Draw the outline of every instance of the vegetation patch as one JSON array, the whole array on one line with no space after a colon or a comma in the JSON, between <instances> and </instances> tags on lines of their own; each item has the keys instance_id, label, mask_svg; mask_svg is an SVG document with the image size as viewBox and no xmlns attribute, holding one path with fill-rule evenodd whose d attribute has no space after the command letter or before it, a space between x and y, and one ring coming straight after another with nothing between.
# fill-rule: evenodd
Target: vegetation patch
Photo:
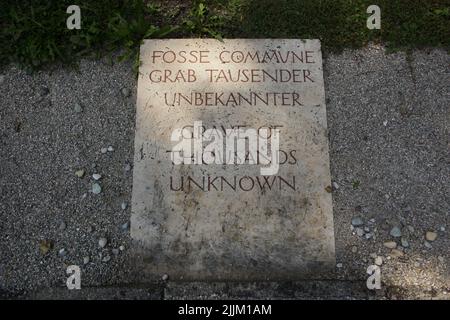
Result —
<instances>
[{"instance_id":1,"label":"vegetation patch","mask_svg":"<svg viewBox=\"0 0 450 320\"><path fill-rule=\"evenodd\" d=\"M450 0L376 0L325 0L151 0L82 0L78 1L66 0L55 1L33 0L3 0L0 16L0 52L1 64L16 63L33 70L57 61L74 66L80 57L98 56L113 51L122 50L122 58L136 59L139 45L144 38L185 37L244 38L317 38L321 40L325 51L331 51L361 47L370 42L382 43L392 50L406 50L424 47L450 47ZM81 30L68 30L65 22L69 16L66 12L67 7L75 2L81 7ZM377 4L381 9L381 30L369 30L366 26L368 15L366 8L372 4Z\"/></svg>"}]
</instances>

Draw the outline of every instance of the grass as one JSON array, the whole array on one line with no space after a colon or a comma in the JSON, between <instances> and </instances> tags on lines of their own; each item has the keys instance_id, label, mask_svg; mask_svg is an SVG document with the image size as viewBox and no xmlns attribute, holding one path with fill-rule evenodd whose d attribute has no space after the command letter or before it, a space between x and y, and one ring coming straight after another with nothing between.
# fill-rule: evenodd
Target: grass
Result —
<instances>
[{"instance_id":1,"label":"grass","mask_svg":"<svg viewBox=\"0 0 450 320\"><path fill-rule=\"evenodd\" d=\"M166 36L175 29L170 26L156 25L157 19L161 19L159 9L140 0L124 0L120 1L100 0L86 0L82 1L62 0L58 1L28 0L4 0L7 4L3 4L0 13L1 28L0 35L0 58L2 63L15 62L28 68L35 69L57 61L72 65L79 57L94 56L120 48L125 50L124 57L131 57L143 38L154 38ZM81 30L68 30L66 26L66 19L70 16L66 12L67 7L75 2L79 3L81 10Z\"/></svg>"},{"instance_id":2,"label":"grass","mask_svg":"<svg viewBox=\"0 0 450 320\"><path fill-rule=\"evenodd\" d=\"M325 51L333 51L364 46L370 41L382 43L392 50L407 50L424 47L450 47L450 0L250 0L69 0L49 1L39 0L3 0L0 16L0 64L17 63L27 68L35 69L57 62L74 65L80 57L97 56L123 48L123 58L137 59L137 49L142 39L167 37L262 38L320 38ZM76 2L81 8L82 30L67 30L66 25L66 8ZM370 30L366 28L366 8L375 2L381 9L381 30Z\"/></svg>"}]
</instances>

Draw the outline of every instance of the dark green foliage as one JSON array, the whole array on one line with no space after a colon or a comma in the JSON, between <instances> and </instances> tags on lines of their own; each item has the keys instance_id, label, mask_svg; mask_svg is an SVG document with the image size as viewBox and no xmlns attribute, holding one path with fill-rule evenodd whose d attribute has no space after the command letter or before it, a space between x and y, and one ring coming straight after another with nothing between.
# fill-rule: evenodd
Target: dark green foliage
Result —
<instances>
[{"instance_id":1,"label":"dark green foliage","mask_svg":"<svg viewBox=\"0 0 450 320\"><path fill-rule=\"evenodd\" d=\"M371 41L383 43L390 49L409 49L431 46L450 48L450 0L257 0L153 0L57 0L2 0L0 15L0 65L15 62L30 68L37 68L49 63L58 62L73 64L79 57L96 55L113 50L124 49L122 58L135 58L140 41L145 38L174 37L213 37L218 39L239 37L248 38L320 38L325 50L338 50L349 47L360 47ZM76 2L82 9L82 30L70 30L66 29L67 7ZM372 3L381 7L381 30L370 30L366 28L367 8Z\"/></svg>"}]
</instances>

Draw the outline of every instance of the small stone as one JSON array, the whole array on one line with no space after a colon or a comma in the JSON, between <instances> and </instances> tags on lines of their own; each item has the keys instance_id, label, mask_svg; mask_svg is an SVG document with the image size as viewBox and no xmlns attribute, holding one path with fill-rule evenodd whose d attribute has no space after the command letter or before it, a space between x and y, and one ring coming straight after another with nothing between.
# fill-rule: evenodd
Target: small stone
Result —
<instances>
[{"instance_id":1,"label":"small stone","mask_svg":"<svg viewBox=\"0 0 450 320\"><path fill-rule=\"evenodd\" d=\"M397 247L397 243L394 241L390 241L386 242L383 244L386 248L393 249Z\"/></svg>"},{"instance_id":2,"label":"small stone","mask_svg":"<svg viewBox=\"0 0 450 320\"><path fill-rule=\"evenodd\" d=\"M83 169L79 169L81 170L77 170L75 173L75 174L78 178L82 178L84 176L85 172L85 170Z\"/></svg>"},{"instance_id":3,"label":"small stone","mask_svg":"<svg viewBox=\"0 0 450 320\"><path fill-rule=\"evenodd\" d=\"M127 231L129 228L129 222L127 222L121 225L121 230L123 231Z\"/></svg>"},{"instance_id":4,"label":"small stone","mask_svg":"<svg viewBox=\"0 0 450 320\"><path fill-rule=\"evenodd\" d=\"M107 149L108 152L113 152L114 150L115 149L111 146L110 145Z\"/></svg>"},{"instance_id":5,"label":"small stone","mask_svg":"<svg viewBox=\"0 0 450 320\"><path fill-rule=\"evenodd\" d=\"M375 253L371 253L370 256L373 260L374 259L377 257L377 254Z\"/></svg>"},{"instance_id":6,"label":"small stone","mask_svg":"<svg viewBox=\"0 0 450 320\"><path fill-rule=\"evenodd\" d=\"M414 233L415 230L413 226L407 226L407 228L410 233Z\"/></svg>"},{"instance_id":7,"label":"small stone","mask_svg":"<svg viewBox=\"0 0 450 320\"><path fill-rule=\"evenodd\" d=\"M441 226L440 229L441 232L443 232L447 229L443 226Z\"/></svg>"},{"instance_id":8,"label":"small stone","mask_svg":"<svg viewBox=\"0 0 450 320\"><path fill-rule=\"evenodd\" d=\"M131 165L128 163L126 163L124 170L127 172L131 171Z\"/></svg>"},{"instance_id":9,"label":"small stone","mask_svg":"<svg viewBox=\"0 0 450 320\"><path fill-rule=\"evenodd\" d=\"M58 251L59 256L65 256L66 254L66 250L63 248Z\"/></svg>"},{"instance_id":10,"label":"small stone","mask_svg":"<svg viewBox=\"0 0 450 320\"><path fill-rule=\"evenodd\" d=\"M125 248L122 244L119 248L120 251L124 251L125 249Z\"/></svg>"},{"instance_id":11,"label":"small stone","mask_svg":"<svg viewBox=\"0 0 450 320\"><path fill-rule=\"evenodd\" d=\"M358 250L356 246L352 246L352 247L351 251L352 249L352 253L357 253Z\"/></svg>"},{"instance_id":12,"label":"small stone","mask_svg":"<svg viewBox=\"0 0 450 320\"><path fill-rule=\"evenodd\" d=\"M368 227L364 227L364 231L366 232L370 232L370 228Z\"/></svg>"},{"instance_id":13,"label":"small stone","mask_svg":"<svg viewBox=\"0 0 450 320\"><path fill-rule=\"evenodd\" d=\"M337 182L333 182L332 185L334 189L334 190L338 190L339 188L339 186Z\"/></svg>"},{"instance_id":14,"label":"small stone","mask_svg":"<svg viewBox=\"0 0 450 320\"><path fill-rule=\"evenodd\" d=\"M123 88L121 91L122 95L127 98L128 97L129 97L131 93L130 89L126 88Z\"/></svg>"},{"instance_id":15,"label":"small stone","mask_svg":"<svg viewBox=\"0 0 450 320\"><path fill-rule=\"evenodd\" d=\"M431 231L427 231L425 237L427 241L431 241L432 242L436 240L438 236L439 235L435 232Z\"/></svg>"},{"instance_id":16,"label":"small stone","mask_svg":"<svg viewBox=\"0 0 450 320\"><path fill-rule=\"evenodd\" d=\"M119 253L119 249L114 248L113 247L112 252L114 255L118 255Z\"/></svg>"},{"instance_id":17,"label":"small stone","mask_svg":"<svg viewBox=\"0 0 450 320\"><path fill-rule=\"evenodd\" d=\"M331 193L333 190L331 186L326 186L325 189L326 192Z\"/></svg>"},{"instance_id":18,"label":"small stone","mask_svg":"<svg viewBox=\"0 0 450 320\"><path fill-rule=\"evenodd\" d=\"M373 236L373 234L371 233L366 233L365 236L366 239L368 240L372 238Z\"/></svg>"},{"instance_id":19,"label":"small stone","mask_svg":"<svg viewBox=\"0 0 450 320\"><path fill-rule=\"evenodd\" d=\"M338 268L342 268L343 266L343 264L341 263L337 263L336 266Z\"/></svg>"},{"instance_id":20,"label":"small stone","mask_svg":"<svg viewBox=\"0 0 450 320\"><path fill-rule=\"evenodd\" d=\"M4 82L5 78L5 76L4 75L0 75L0 84L2 84Z\"/></svg>"},{"instance_id":21,"label":"small stone","mask_svg":"<svg viewBox=\"0 0 450 320\"><path fill-rule=\"evenodd\" d=\"M401 257L405 254L400 250L396 249L392 249L391 254L390 253L391 257L397 258L395 257Z\"/></svg>"},{"instance_id":22,"label":"small stone","mask_svg":"<svg viewBox=\"0 0 450 320\"><path fill-rule=\"evenodd\" d=\"M402 237L401 240L401 246L405 248L408 248L409 247L409 243L407 239Z\"/></svg>"},{"instance_id":23,"label":"small stone","mask_svg":"<svg viewBox=\"0 0 450 320\"><path fill-rule=\"evenodd\" d=\"M90 262L90 258L87 256L86 255L83 259L83 264L85 265L89 263Z\"/></svg>"},{"instance_id":24,"label":"small stone","mask_svg":"<svg viewBox=\"0 0 450 320\"><path fill-rule=\"evenodd\" d=\"M100 185L96 183L95 182L92 186L92 191L94 194L98 194L101 193L102 190Z\"/></svg>"},{"instance_id":25,"label":"small stone","mask_svg":"<svg viewBox=\"0 0 450 320\"><path fill-rule=\"evenodd\" d=\"M360 226L364 224L364 223L361 217L354 217L351 222L353 226Z\"/></svg>"},{"instance_id":26,"label":"small stone","mask_svg":"<svg viewBox=\"0 0 450 320\"><path fill-rule=\"evenodd\" d=\"M438 260L442 263L444 263L445 259L443 256L438 256Z\"/></svg>"},{"instance_id":27,"label":"small stone","mask_svg":"<svg viewBox=\"0 0 450 320\"><path fill-rule=\"evenodd\" d=\"M397 226L395 226L391 229L390 234L393 237L401 237L402 235L402 233L399 227Z\"/></svg>"},{"instance_id":28,"label":"small stone","mask_svg":"<svg viewBox=\"0 0 450 320\"><path fill-rule=\"evenodd\" d=\"M75 102L74 108L74 112L77 113L81 113L83 110L82 106L80 105L82 104L76 103Z\"/></svg>"},{"instance_id":29,"label":"small stone","mask_svg":"<svg viewBox=\"0 0 450 320\"><path fill-rule=\"evenodd\" d=\"M106 148L101 148L101 153L104 154L108 152L108 149Z\"/></svg>"},{"instance_id":30,"label":"small stone","mask_svg":"<svg viewBox=\"0 0 450 320\"><path fill-rule=\"evenodd\" d=\"M87 232L90 233L92 233L94 229L92 226L88 226L87 228Z\"/></svg>"},{"instance_id":31,"label":"small stone","mask_svg":"<svg viewBox=\"0 0 450 320\"><path fill-rule=\"evenodd\" d=\"M111 256L109 255L107 255L101 259L103 260L101 261L105 262L105 263L110 261L111 260Z\"/></svg>"},{"instance_id":32,"label":"small stone","mask_svg":"<svg viewBox=\"0 0 450 320\"><path fill-rule=\"evenodd\" d=\"M368 221L372 224L376 222L377 221L373 218L372 218Z\"/></svg>"},{"instance_id":33,"label":"small stone","mask_svg":"<svg viewBox=\"0 0 450 320\"><path fill-rule=\"evenodd\" d=\"M432 245L427 241L425 241L424 244L426 248L431 249L432 247Z\"/></svg>"},{"instance_id":34,"label":"small stone","mask_svg":"<svg viewBox=\"0 0 450 320\"><path fill-rule=\"evenodd\" d=\"M104 248L105 247L107 243L107 239L105 238L100 238L98 242L100 248Z\"/></svg>"},{"instance_id":35,"label":"small stone","mask_svg":"<svg viewBox=\"0 0 450 320\"><path fill-rule=\"evenodd\" d=\"M122 210L125 210L127 207L127 203L126 202L122 202L121 206Z\"/></svg>"},{"instance_id":36,"label":"small stone","mask_svg":"<svg viewBox=\"0 0 450 320\"><path fill-rule=\"evenodd\" d=\"M92 175L93 179L98 181L102 176L99 174L96 173Z\"/></svg>"},{"instance_id":37,"label":"small stone","mask_svg":"<svg viewBox=\"0 0 450 320\"><path fill-rule=\"evenodd\" d=\"M356 228L356 234L361 237L362 236L364 235L364 230L361 228Z\"/></svg>"},{"instance_id":38,"label":"small stone","mask_svg":"<svg viewBox=\"0 0 450 320\"><path fill-rule=\"evenodd\" d=\"M167 274L164 274L161 279L164 281L167 281L169 277Z\"/></svg>"},{"instance_id":39,"label":"small stone","mask_svg":"<svg viewBox=\"0 0 450 320\"><path fill-rule=\"evenodd\" d=\"M377 256L375 259L375 261L374 261L376 265L381 266L383 264L383 260L381 256Z\"/></svg>"},{"instance_id":40,"label":"small stone","mask_svg":"<svg viewBox=\"0 0 450 320\"><path fill-rule=\"evenodd\" d=\"M39 246L40 250L43 255L47 254L53 247L53 242L50 240L41 240L39 244Z\"/></svg>"},{"instance_id":41,"label":"small stone","mask_svg":"<svg viewBox=\"0 0 450 320\"><path fill-rule=\"evenodd\" d=\"M386 126L387 126L388 122L386 119L384 122L383 120L383 125Z\"/></svg>"},{"instance_id":42,"label":"small stone","mask_svg":"<svg viewBox=\"0 0 450 320\"><path fill-rule=\"evenodd\" d=\"M66 223L63 221L62 220L59 226L59 230L61 231L64 231L66 228Z\"/></svg>"}]
</instances>

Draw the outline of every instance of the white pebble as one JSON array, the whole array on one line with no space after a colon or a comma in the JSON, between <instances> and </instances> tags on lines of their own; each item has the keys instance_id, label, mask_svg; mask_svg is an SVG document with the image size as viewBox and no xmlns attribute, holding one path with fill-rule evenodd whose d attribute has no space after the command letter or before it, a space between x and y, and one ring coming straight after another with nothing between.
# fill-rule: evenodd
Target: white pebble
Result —
<instances>
[{"instance_id":1,"label":"white pebble","mask_svg":"<svg viewBox=\"0 0 450 320\"><path fill-rule=\"evenodd\" d=\"M102 176L99 174L96 173L92 175L93 179L95 180L99 180Z\"/></svg>"},{"instance_id":2,"label":"white pebble","mask_svg":"<svg viewBox=\"0 0 450 320\"><path fill-rule=\"evenodd\" d=\"M126 202L122 202L121 206L122 210L125 210L127 207L127 203Z\"/></svg>"},{"instance_id":3,"label":"white pebble","mask_svg":"<svg viewBox=\"0 0 450 320\"><path fill-rule=\"evenodd\" d=\"M81 113L83 110L82 106L78 103L75 103L74 107L74 111L77 113Z\"/></svg>"},{"instance_id":4,"label":"white pebble","mask_svg":"<svg viewBox=\"0 0 450 320\"><path fill-rule=\"evenodd\" d=\"M100 238L98 242L99 246L99 247L103 248L105 247L107 243L107 239L105 238Z\"/></svg>"},{"instance_id":5,"label":"white pebble","mask_svg":"<svg viewBox=\"0 0 450 320\"><path fill-rule=\"evenodd\" d=\"M379 266L381 266L383 264L383 260L381 256L377 256L375 259L375 264Z\"/></svg>"},{"instance_id":6,"label":"white pebble","mask_svg":"<svg viewBox=\"0 0 450 320\"><path fill-rule=\"evenodd\" d=\"M90 259L87 255L86 257L83 258L83 264L85 265L89 263Z\"/></svg>"},{"instance_id":7,"label":"white pebble","mask_svg":"<svg viewBox=\"0 0 450 320\"><path fill-rule=\"evenodd\" d=\"M119 248L120 251L124 251L125 249L125 248L122 244Z\"/></svg>"},{"instance_id":8,"label":"white pebble","mask_svg":"<svg viewBox=\"0 0 450 320\"><path fill-rule=\"evenodd\" d=\"M364 235L364 230L361 228L356 228L356 234L361 237L362 236Z\"/></svg>"},{"instance_id":9,"label":"white pebble","mask_svg":"<svg viewBox=\"0 0 450 320\"><path fill-rule=\"evenodd\" d=\"M101 193L102 190L100 185L96 183L95 182L92 186L92 191L94 194L98 194Z\"/></svg>"},{"instance_id":10,"label":"white pebble","mask_svg":"<svg viewBox=\"0 0 450 320\"><path fill-rule=\"evenodd\" d=\"M101 153L103 154L107 153L108 149L106 148L101 148Z\"/></svg>"},{"instance_id":11,"label":"white pebble","mask_svg":"<svg viewBox=\"0 0 450 320\"><path fill-rule=\"evenodd\" d=\"M425 237L427 241L431 241L432 242L436 240L438 236L439 235L435 232L431 231L427 231Z\"/></svg>"},{"instance_id":12,"label":"white pebble","mask_svg":"<svg viewBox=\"0 0 450 320\"><path fill-rule=\"evenodd\" d=\"M84 176L85 172L85 170L81 169L76 171L75 170L75 174L78 178L82 178Z\"/></svg>"},{"instance_id":13,"label":"white pebble","mask_svg":"<svg viewBox=\"0 0 450 320\"><path fill-rule=\"evenodd\" d=\"M114 148L111 146L110 145L107 149L107 151L112 152L114 151Z\"/></svg>"}]
</instances>

